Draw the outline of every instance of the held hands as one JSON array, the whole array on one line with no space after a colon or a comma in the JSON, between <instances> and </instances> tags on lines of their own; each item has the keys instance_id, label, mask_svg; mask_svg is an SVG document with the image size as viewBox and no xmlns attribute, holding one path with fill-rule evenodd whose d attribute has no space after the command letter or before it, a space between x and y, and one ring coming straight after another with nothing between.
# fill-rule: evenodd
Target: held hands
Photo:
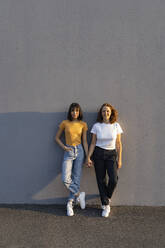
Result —
<instances>
[{"instance_id":1,"label":"held hands","mask_svg":"<svg viewBox=\"0 0 165 248\"><path fill-rule=\"evenodd\" d=\"M85 165L86 163L86 166L90 168L91 167L93 166L93 161L89 158L87 156L86 160Z\"/></svg>"}]
</instances>

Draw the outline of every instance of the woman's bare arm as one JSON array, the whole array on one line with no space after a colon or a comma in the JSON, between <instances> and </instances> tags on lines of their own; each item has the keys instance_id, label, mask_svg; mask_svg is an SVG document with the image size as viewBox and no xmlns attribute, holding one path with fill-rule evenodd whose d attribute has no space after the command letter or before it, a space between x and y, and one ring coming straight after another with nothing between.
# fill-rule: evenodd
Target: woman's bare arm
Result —
<instances>
[{"instance_id":1,"label":"woman's bare arm","mask_svg":"<svg viewBox=\"0 0 165 248\"><path fill-rule=\"evenodd\" d=\"M121 138L121 134L119 134L117 135L116 144L116 148L118 156L118 168L121 168L122 166L122 145Z\"/></svg>"},{"instance_id":2,"label":"woman's bare arm","mask_svg":"<svg viewBox=\"0 0 165 248\"><path fill-rule=\"evenodd\" d=\"M66 151L68 151L72 150L72 149L64 145L62 141L60 139L61 135L63 131L64 130L62 130L59 128L56 134L55 139L55 140L60 147Z\"/></svg>"},{"instance_id":3,"label":"woman's bare arm","mask_svg":"<svg viewBox=\"0 0 165 248\"><path fill-rule=\"evenodd\" d=\"M92 166L93 162L92 163L91 157L94 151L96 144L96 138L97 140L96 134L92 134L92 138L91 143L89 149L89 150L87 158L87 162L86 160L88 166L90 166L88 167Z\"/></svg>"},{"instance_id":4,"label":"woman's bare arm","mask_svg":"<svg viewBox=\"0 0 165 248\"><path fill-rule=\"evenodd\" d=\"M88 150L87 137L87 132L85 129L83 132L83 138L82 136L83 141L83 145L85 152L86 158L88 154Z\"/></svg>"}]
</instances>

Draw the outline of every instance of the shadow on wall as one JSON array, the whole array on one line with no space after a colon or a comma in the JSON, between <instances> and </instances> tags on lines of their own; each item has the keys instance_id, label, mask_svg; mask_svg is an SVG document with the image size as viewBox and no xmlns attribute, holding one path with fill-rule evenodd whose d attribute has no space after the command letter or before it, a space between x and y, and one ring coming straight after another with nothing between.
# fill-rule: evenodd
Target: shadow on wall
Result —
<instances>
[{"instance_id":1,"label":"shadow on wall","mask_svg":"<svg viewBox=\"0 0 165 248\"><path fill-rule=\"evenodd\" d=\"M65 189L61 181L61 164L63 155L63 151L61 149L54 141L54 137L58 128L59 123L64 119L66 119L66 113L31 113L8 113L0 115L0 148L1 152L0 177L0 203L40 203L51 204L55 203L59 204L64 202L68 193ZM84 119L88 124L88 128L90 129L96 118L96 113L84 113ZM98 194L90 194L90 190L87 199L97 198ZM95 179L93 175L93 179L88 181L91 185Z\"/></svg>"}]
</instances>

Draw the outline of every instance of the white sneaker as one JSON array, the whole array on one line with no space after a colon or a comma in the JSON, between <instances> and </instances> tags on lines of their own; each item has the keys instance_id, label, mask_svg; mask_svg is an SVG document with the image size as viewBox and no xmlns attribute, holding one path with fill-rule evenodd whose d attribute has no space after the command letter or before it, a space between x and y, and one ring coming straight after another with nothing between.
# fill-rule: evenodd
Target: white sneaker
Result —
<instances>
[{"instance_id":1,"label":"white sneaker","mask_svg":"<svg viewBox=\"0 0 165 248\"><path fill-rule=\"evenodd\" d=\"M104 209L105 207L106 206L101 204L101 209ZM111 199L109 199L109 204L106 204L110 206L111 202Z\"/></svg>"},{"instance_id":2,"label":"white sneaker","mask_svg":"<svg viewBox=\"0 0 165 248\"><path fill-rule=\"evenodd\" d=\"M77 198L78 203L79 202L81 209L85 209L85 192L81 192Z\"/></svg>"},{"instance_id":3,"label":"white sneaker","mask_svg":"<svg viewBox=\"0 0 165 248\"><path fill-rule=\"evenodd\" d=\"M73 201L68 201L67 206L67 216L73 216L74 215L73 206Z\"/></svg>"},{"instance_id":4,"label":"white sneaker","mask_svg":"<svg viewBox=\"0 0 165 248\"><path fill-rule=\"evenodd\" d=\"M108 217L110 213L110 205L103 205L102 208L103 209L102 213L102 217Z\"/></svg>"}]
</instances>

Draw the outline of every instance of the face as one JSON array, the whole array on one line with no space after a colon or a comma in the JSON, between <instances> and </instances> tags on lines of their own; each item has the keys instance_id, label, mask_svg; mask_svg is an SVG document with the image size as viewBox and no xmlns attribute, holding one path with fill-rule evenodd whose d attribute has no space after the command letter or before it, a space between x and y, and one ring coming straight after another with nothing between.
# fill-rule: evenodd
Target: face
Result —
<instances>
[{"instance_id":1,"label":"face","mask_svg":"<svg viewBox=\"0 0 165 248\"><path fill-rule=\"evenodd\" d=\"M102 113L103 121L105 122L109 121L111 114L111 108L107 106L104 106L102 109Z\"/></svg>"},{"instance_id":2,"label":"face","mask_svg":"<svg viewBox=\"0 0 165 248\"><path fill-rule=\"evenodd\" d=\"M71 115L73 120L74 120L78 119L79 115L79 109L77 108L75 108L71 110Z\"/></svg>"}]
</instances>

